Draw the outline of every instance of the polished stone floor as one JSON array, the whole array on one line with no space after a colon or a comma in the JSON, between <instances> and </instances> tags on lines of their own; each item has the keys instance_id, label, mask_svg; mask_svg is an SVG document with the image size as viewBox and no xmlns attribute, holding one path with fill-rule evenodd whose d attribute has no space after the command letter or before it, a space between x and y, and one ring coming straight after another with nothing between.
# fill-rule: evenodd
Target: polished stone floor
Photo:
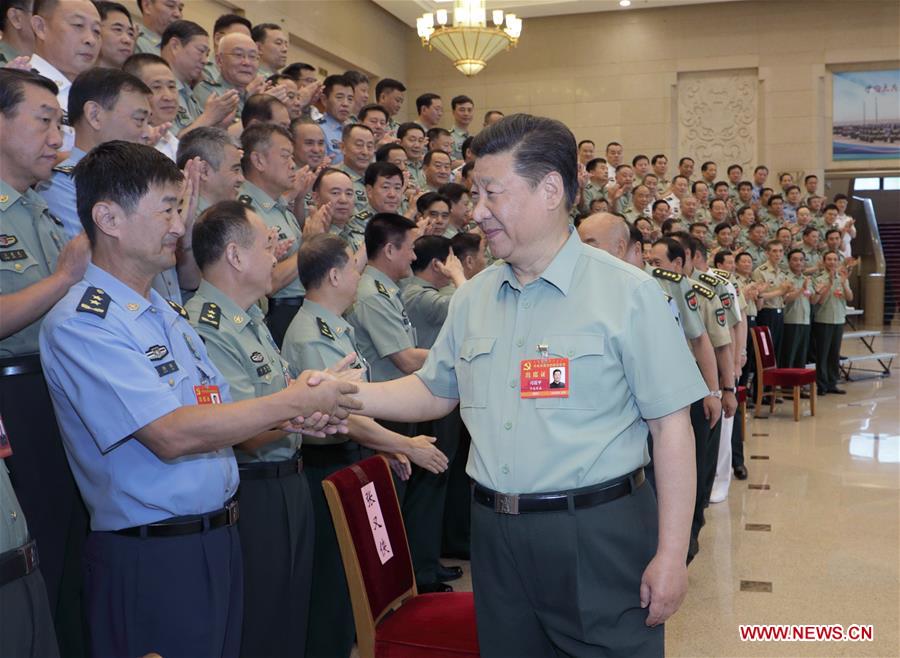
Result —
<instances>
[{"instance_id":1,"label":"polished stone floor","mask_svg":"<svg viewBox=\"0 0 900 658\"><path fill-rule=\"evenodd\" d=\"M820 397L815 418L809 416L808 402L803 401L801 421L793 422L790 400L777 406L775 414L768 419L748 419L745 453L750 474L747 481L732 481L728 500L710 507L705 528L700 535L701 551L689 568L690 590L682 607L667 625L667 657L807 656L900 656L900 401L900 361L889 378L858 373L851 382L841 384L848 394ZM740 642L740 624L873 624L874 642ZM900 352L900 331L894 330L875 341L876 350ZM466 576L454 584L457 590L472 589L467 562L447 561L464 566ZM845 343L844 354L861 354L865 347Z\"/></svg>"}]
</instances>

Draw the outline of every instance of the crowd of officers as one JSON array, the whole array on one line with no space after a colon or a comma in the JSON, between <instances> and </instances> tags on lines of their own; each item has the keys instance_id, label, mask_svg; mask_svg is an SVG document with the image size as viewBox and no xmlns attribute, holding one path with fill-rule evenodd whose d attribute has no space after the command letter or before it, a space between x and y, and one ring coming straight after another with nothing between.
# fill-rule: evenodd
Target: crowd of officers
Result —
<instances>
[{"instance_id":1,"label":"crowd of officers","mask_svg":"<svg viewBox=\"0 0 900 658\"><path fill-rule=\"evenodd\" d=\"M566 477L524 476L500 449L487 461L475 435L492 391L518 387L518 374L484 368L514 326L447 344L471 329L458 311L454 330L442 329L459 290L485 269L517 272L527 244L503 253L509 227L501 231L475 209L508 202L487 174L476 181L475 156L500 157L487 129L497 123L523 143L542 135L565 145L572 134L559 125L487 111L480 146L469 131L476 112L470 97L452 98L453 128L442 128L443 100L434 93L416 98L417 121L400 123L406 88L400 80L381 79L370 102L369 79L356 70L319 80L312 65L287 62L287 36L276 24L252 25L240 15L223 15L210 32L183 17L176 0L140 0L141 22L119 3L83 0L3 0L0 18L0 304L0 458L0 608L5 612L0 655L271 655L348 656L355 638L349 595L321 480L374 452L387 456L395 472L419 591L450 591L461 570L441 564L441 556L470 558L470 523L471 497L469 475L489 493L559 491L577 488ZM716 163L683 159L670 179L666 155L636 155L628 166L621 144L610 142L601 158L588 139L579 143L562 202L561 255L575 260L577 238L653 275L685 337L677 349L694 357L697 373L663 405L640 399L633 426L645 439L628 469L605 466L580 483L590 485L622 476L632 494L643 484L642 456L662 428L650 422L689 404L697 473L687 563L696 555L705 505L725 499L732 474L746 479L739 432L732 432L736 383L749 377L748 327L769 325L780 366L817 362L819 394L837 393L837 365L855 231L843 196L825 204L814 175L804 178L805 193L784 173L777 193L766 186L768 170L759 165L748 182L737 164L719 181ZM460 399L395 410L372 393L353 397L368 382L407 382L415 372L434 396ZM568 356L575 373L604 354L573 331L537 351ZM480 600L482 650L513 645L502 615ZM574 373L568 398L536 402L537 411L598 409ZM523 308L545 309L541 321L570 322L546 291L533 292ZM451 349L458 349L458 393L439 370ZM586 478L588 459L572 447L560 460ZM492 300L470 293L471 315L490 316ZM577 654L592 642L568 644L544 627L552 646ZM654 654L662 646L661 633L635 644ZM493 589L509 589L498 567ZM685 371L680 352L665 359ZM522 632L522 647L541 646ZM544 428L550 435L574 417Z\"/></svg>"}]
</instances>

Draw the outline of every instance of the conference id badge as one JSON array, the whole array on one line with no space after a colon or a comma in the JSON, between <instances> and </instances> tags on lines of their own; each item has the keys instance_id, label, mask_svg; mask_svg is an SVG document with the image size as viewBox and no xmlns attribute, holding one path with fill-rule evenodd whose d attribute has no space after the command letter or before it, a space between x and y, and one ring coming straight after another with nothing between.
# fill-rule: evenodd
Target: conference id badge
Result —
<instances>
[{"instance_id":1,"label":"conference id badge","mask_svg":"<svg viewBox=\"0 0 900 658\"><path fill-rule=\"evenodd\" d=\"M10 442L1 418L0 419L0 459L4 459L11 456L13 454Z\"/></svg>"},{"instance_id":2,"label":"conference id badge","mask_svg":"<svg viewBox=\"0 0 900 658\"><path fill-rule=\"evenodd\" d=\"M222 403L219 387L214 385L198 385L193 387L198 405L218 404Z\"/></svg>"},{"instance_id":3,"label":"conference id badge","mask_svg":"<svg viewBox=\"0 0 900 658\"><path fill-rule=\"evenodd\" d=\"M565 358L539 358L522 360L520 368L520 397L524 399L533 398L550 398L555 397L568 398L570 382L569 375L569 360Z\"/></svg>"}]
</instances>

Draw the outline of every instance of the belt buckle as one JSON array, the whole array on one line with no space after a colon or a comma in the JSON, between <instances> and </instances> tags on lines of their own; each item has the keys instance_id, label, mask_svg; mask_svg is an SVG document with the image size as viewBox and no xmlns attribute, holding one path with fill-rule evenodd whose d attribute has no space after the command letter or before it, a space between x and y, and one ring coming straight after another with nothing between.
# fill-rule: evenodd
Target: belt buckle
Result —
<instances>
[{"instance_id":1,"label":"belt buckle","mask_svg":"<svg viewBox=\"0 0 900 658\"><path fill-rule=\"evenodd\" d=\"M515 494L509 494L495 493L494 507L494 511L501 514L518 515L519 513L519 496Z\"/></svg>"},{"instance_id":2,"label":"belt buckle","mask_svg":"<svg viewBox=\"0 0 900 658\"><path fill-rule=\"evenodd\" d=\"M26 573L31 573L39 566L39 558L36 546L36 542L33 541L19 549L20 553L22 554L25 561L26 569Z\"/></svg>"},{"instance_id":3,"label":"belt buckle","mask_svg":"<svg viewBox=\"0 0 900 658\"><path fill-rule=\"evenodd\" d=\"M238 522L239 516L239 504L235 499L226 504L225 508L227 521L227 525L231 526Z\"/></svg>"}]
</instances>

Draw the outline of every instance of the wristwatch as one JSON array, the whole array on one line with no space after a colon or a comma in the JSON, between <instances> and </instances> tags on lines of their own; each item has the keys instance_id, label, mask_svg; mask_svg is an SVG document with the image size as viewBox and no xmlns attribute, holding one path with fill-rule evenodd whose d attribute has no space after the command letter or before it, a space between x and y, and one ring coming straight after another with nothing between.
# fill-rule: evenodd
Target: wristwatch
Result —
<instances>
[{"instance_id":1,"label":"wristwatch","mask_svg":"<svg viewBox=\"0 0 900 658\"><path fill-rule=\"evenodd\" d=\"M726 392L735 393L735 388L731 387L722 387L721 391Z\"/></svg>"}]
</instances>

